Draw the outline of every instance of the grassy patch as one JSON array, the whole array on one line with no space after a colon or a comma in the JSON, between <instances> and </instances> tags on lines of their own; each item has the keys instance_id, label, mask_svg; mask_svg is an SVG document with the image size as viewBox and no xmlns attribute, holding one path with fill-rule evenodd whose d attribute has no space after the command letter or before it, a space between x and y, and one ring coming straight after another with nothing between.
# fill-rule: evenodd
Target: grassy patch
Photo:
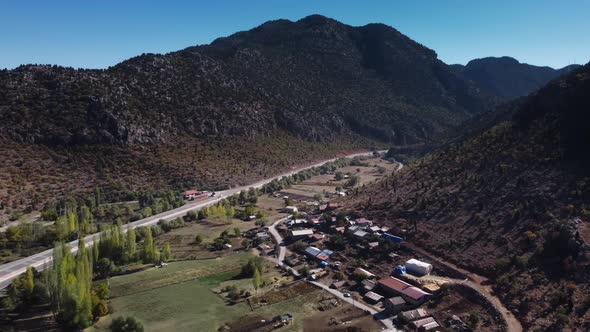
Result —
<instances>
[{"instance_id":1,"label":"grassy patch","mask_svg":"<svg viewBox=\"0 0 590 332\"><path fill-rule=\"evenodd\" d=\"M231 271L227 271L211 275L203 277L198 279L201 284L209 286L217 286L224 282L235 279L240 273L240 269L238 269Z\"/></svg>"},{"instance_id":2,"label":"grassy patch","mask_svg":"<svg viewBox=\"0 0 590 332\"><path fill-rule=\"evenodd\" d=\"M245 263L252 255L249 253L241 253L221 258L202 260L175 262L170 264L165 268L154 268L144 271L136 273L112 278L109 280L111 288L111 297L115 298L129 295L182 282L198 279L207 276L226 271L233 271L238 267Z\"/></svg>"}]
</instances>

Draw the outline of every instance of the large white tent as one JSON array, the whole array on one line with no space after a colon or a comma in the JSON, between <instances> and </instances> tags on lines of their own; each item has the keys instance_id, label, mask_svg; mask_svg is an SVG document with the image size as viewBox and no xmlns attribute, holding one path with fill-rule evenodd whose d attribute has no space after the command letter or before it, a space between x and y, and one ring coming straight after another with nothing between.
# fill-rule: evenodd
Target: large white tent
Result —
<instances>
[{"instance_id":1,"label":"large white tent","mask_svg":"<svg viewBox=\"0 0 590 332\"><path fill-rule=\"evenodd\" d=\"M412 273L421 275L425 275L430 274L433 268L431 264L417 260L418 259L411 259L407 261L406 261L405 265L406 271Z\"/></svg>"}]
</instances>

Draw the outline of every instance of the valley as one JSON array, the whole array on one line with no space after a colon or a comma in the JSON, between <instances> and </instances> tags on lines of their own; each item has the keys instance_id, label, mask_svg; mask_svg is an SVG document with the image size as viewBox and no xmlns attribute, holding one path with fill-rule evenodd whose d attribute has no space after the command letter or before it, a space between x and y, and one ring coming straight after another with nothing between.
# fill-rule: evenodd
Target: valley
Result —
<instances>
[{"instance_id":1,"label":"valley","mask_svg":"<svg viewBox=\"0 0 590 332\"><path fill-rule=\"evenodd\" d=\"M443 14L424 21L413 20L427 8L416 8L397 23L411 34L406 35L391 26L360 19L361 14L339 16L361 25L351 25L317 13L271 20L254 3L223 30L191 17L189 26L208 38L142 50L167 50L161 54L135 52L108 66L74 67L26 63L0 71L0 331L76 331L99 332L188 331L247 332L293 331L374 332L517 332L526 331L573 332L590 330L590 65L568 61L530 62L584 43L567 39L560 26L525 39L525 32L547 28L507 9L500 20L492 8L476 7L487 19L459 15L465 9L431 3ZM165 21L171 42L181 33L164 3L160 16L141 30ZM391 10L371 17L385 17L410 4L379 4ZM436 51L418 41L434 41L443 37L446 46ZM532 29L499 32L513 20ZM499 56L509 45L519 57ZM483 35L465 45L470 30ZM256 10L259 21L242 20ZM147 3L135 9L138 13L152 7ZM551 6L534 4L529 11ZM240 6L224 6L228 14Z\"/></svg>"}]
</instances>

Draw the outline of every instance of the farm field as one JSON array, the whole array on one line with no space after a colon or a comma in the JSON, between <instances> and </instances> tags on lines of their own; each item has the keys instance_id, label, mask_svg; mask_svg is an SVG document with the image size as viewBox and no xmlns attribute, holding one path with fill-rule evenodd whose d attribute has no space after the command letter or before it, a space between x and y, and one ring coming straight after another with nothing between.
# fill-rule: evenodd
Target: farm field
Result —
<instances>
[{"instance_id":1,"label":"farm field","mask_svg":"<svg viewBox=\"0 0 590 332\"><path fill-rule=\"evenodd\" d=\"M87 331L108 331L112 318L120 316L134 316L144 323L146 331L216 331L222 325L238 332L245 322L259 323L261 319L269 320L278 315L289 313L295 316L292 323L281 331L302 331L305 319L339 306L338 301L331 295L303 282L281 288L276 287L292 282L292 278L282 276L279 271L267 265L263 274L263 281L265 285L253 298L265 298L269 304L261 306L254 310L245 302L229 305L222 291L229 286L235 286L241 290L254 292L251 279L233 279L239 272L239 266L253 256L247 252L216 259L170 263L166 268L154 268L140 272L110 279L111 291L111 303L114 313L103 318Z\"/></svg>"},{"instance_id":2,"label":"farm field","mask_svg":"<svg viewBox=\"0 0 590 332\"><path fill-rule=\"evenodd\" d=\"M311 178L299 184L294 185L290 188L281 192L287 195L292 194L294 199L304 199L313 198L317 193L323 196L327 193L331 194L335 192L338 186L343 187L347 179L336 181L334 174L323 174ZM398 167L397 163L390 162L379 158L363 160L369 166L348 166L337 169L337 172L348 173L359 176L359 185L367 184L381 178L390 173Z\"/></svg>"},{"instance_id":3,"label":"farm field","mask_svg":"<svg viewBox=\"0 0 590 332\"><path fill-rule=\"evenodd\" d=\"M254 221L248 221L248 222L233 218L228 220L219 218L211 219L202 221L190 223L186 223L184 227L174 229L155 238L155 242L157 246L162 247L165 243L169 243L173 259L177 260L198 259L212 258L226 255L231 252L227 250L219 251L211 251L204 248L204 244L212 242L215 238L219 237L222 232L226 230L233 235L234 228L238 228L242 233L252 228L256 227ZM235 249L240 247L241 238L235 238L232 244ZM203 240L203 245L195 244L195 238L199 234Z\"/></svg>"}]
</instances>

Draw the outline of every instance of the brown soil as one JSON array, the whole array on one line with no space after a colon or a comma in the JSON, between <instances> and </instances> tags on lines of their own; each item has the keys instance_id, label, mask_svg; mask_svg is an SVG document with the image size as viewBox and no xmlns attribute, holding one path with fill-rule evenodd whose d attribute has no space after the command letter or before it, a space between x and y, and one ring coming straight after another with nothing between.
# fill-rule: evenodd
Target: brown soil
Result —
<instances>
[{"instance_id":1,"label":"brown soil","mask_svg":"<svg viewBox=\"0 0 590 332\"><path fill-rule=\"evenodd\" d=\"M311 332L338 331L347 332L380 331L383 326L364 311L347 304L340 307L317 314L307 318L304 321L304 332Z\"/></svg>"}]
</instances>

